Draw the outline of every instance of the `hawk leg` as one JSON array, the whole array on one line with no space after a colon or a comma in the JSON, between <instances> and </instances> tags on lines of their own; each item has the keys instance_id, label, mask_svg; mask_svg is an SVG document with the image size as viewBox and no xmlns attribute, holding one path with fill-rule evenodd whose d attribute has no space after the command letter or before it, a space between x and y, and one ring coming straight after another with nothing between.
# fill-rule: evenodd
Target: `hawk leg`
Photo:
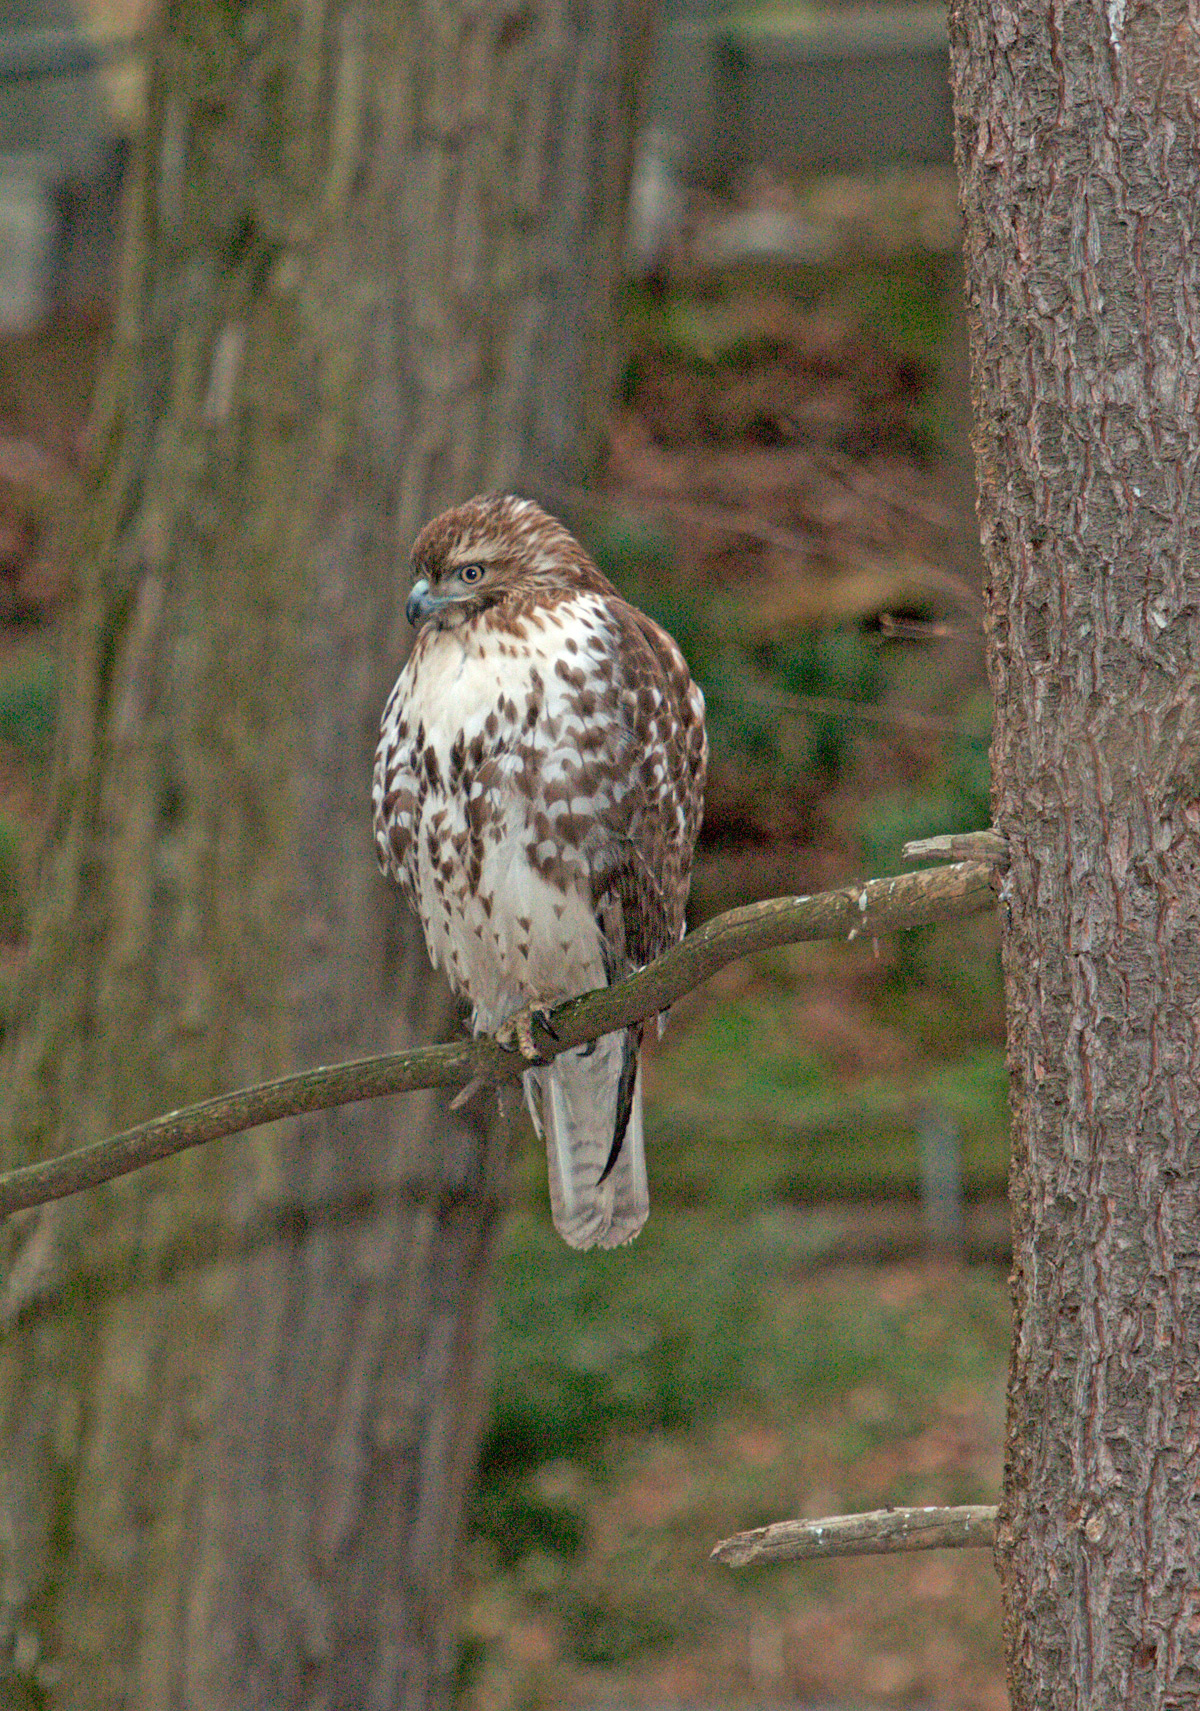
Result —
<instances>
[{"instance_id":1,"label":"hawk leg","mask_svg":"<svg viewBox=\"0 0 1200 1711\"><path fill-rule=\"evenodd\" d=\"M534 1003L516 1012L495 1030L495 1039L507 1049L519 1049L524 1057L531 1062L544 1064L548 1061L537 1046L534 1036L534 1026L539 1025L553 1040L558 1041L559 1036L550 1019L550 1008Z\"/></svg>"}]
</instances>

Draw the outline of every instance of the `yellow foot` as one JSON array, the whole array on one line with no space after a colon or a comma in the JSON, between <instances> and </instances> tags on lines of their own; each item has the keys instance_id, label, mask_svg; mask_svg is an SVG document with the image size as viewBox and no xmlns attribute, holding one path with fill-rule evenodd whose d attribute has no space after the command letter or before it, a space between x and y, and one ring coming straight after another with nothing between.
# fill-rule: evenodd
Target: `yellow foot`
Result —
<instances>
[{"instance_id":1,"label":"yellow foot","mask_svg":"<svg viewBox=\"0 0 1200 1711\"><path fill-rule=\"evenodd\" d=\"M550 1021L550 1008L532 1004L520 1010L510 1017L495 1030L495 1037L500 1044L510 1050L518 1048L526 1059L532 1062L545 1062L534 1038L534 1024L538 1025L555 1041L560 1037Z\"/></svg>"}]
</instances>

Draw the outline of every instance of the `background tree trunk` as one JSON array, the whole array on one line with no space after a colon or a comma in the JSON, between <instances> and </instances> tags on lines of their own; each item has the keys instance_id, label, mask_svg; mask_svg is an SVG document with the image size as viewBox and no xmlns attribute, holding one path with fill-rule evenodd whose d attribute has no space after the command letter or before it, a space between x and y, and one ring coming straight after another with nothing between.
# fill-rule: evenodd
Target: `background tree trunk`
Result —
<instances>
[{"instance_id":1,"label":"background tree trunk","mask_svg":"<svg viewBox=\"0 0 1200 1711\"><path fill-rule=\"evenodd\" d=\"M378 712L403 651L407 543L426 516L477 489L578 479L603 403L644 11L642 5L310 3L218 8L168 5L151 91L148 138L132 195L116 345L96 413L94 474L77 532L53 818L11 1068L5 1163L39 1156L213 1091L303 1064L403 1045L451 1022L413 921L397 912L373 864L366 803ZM194 1154L10 1226L0 1393L0 1595L6 1707L434 1706L448 1702L456 1656L449 1587L487 1379L487 1291L505 1161L492 1131L412 1098L324 1115Z\"/></svg>"},{"instance_id":2,"label":"background tree trunk","mask_svg":"<svg viewBox=\"0 0 1200 1711\"><path fill-rule=\"evenodd\" d=\"M1200 44L1196 14L1181 3L1135 8L958 0L951 18L959 161L965 200L982 534L988 572L996 814L1012 852L1005 962L1014 1117L1015 1311L1006 1478L998 1544L1013 1707L1183 1706L1200 1700L1200 1220L1194 1158L1200 1123L1200 821L1198 604L1200 412L1197 120Z\"/></svg>"}]
</instances>

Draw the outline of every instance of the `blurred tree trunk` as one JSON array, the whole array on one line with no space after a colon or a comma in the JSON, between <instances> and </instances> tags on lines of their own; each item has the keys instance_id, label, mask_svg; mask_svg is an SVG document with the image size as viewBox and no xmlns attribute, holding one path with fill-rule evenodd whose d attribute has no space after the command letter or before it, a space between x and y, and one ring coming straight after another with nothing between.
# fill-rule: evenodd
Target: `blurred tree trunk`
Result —
<instances>
[{"instance_id":1,"label":"blurred tree trunk","mask_svg":"<svg viewBox=\"0 0 1200 1711\"><path fill-rule=\"evenodd\" d=\"M1200 1130L1200 580L1198 306L1200 30L1183 0L1145 7L957 0L951 21L959 155L966 213L981 522L988 573L997 822L1012 850L1005 956L1014 1116L1015 1315L1006 1475L998 1547L1014 1708L1194 1706L1200 1699L1200 1210L1195 1143Z\"/></svg>"},{"instance_id":2,"label":"blurred tree trunk","mask_svg":"<svg viewBox=\"0 0 1200 1711\"><path fill-rule=\"evenodd\" d=\"M10 1065L4 1163L44 1155L217 1090L310 1063L399 1046L449 1025L450 1004L375 870L366 805L378 713L403 651L407 544L424 518L475 490L578 479L604 404L644 8L607 0L393 6L378 0L214 7L168 4L150 89L148 135L131 201L115 347L95 415L95 468L73 544L74 594L65 640L54 815ZM505 1160L493 1134L415 1097L331 1113L192 1154L9 1226L0 1379L0 1701L7 1707L426 1707L448 1703L455 1663L451 1579L488 1376L488 1287Z\"/></svg>"}]
</instances>

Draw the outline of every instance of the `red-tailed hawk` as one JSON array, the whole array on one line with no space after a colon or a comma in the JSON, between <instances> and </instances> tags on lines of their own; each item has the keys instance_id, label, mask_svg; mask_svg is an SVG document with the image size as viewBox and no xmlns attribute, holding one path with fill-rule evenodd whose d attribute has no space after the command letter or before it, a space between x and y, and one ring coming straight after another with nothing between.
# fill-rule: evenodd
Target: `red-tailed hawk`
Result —
<instances>
[{"instance_id":1,"label":"red-tailed hawk","mask_svg":"<svg viewBox=\"0 0 1200 1711\"><path fill-rule=\"evenodd\" d=\"M672 638L619 596L566 528L529 500L504 496L475 498L431 521L416 539L407 615L420 634L385 707L373 779L374 828L380 862L419 913L431 958L472 1006L474 1031L505 1034L533 1058L532 1016L564 999L614 981L652 960L681 937L706 766L704 700ZM526 1071L525 1093L535 1125L546 1139L554 1223L572 1247L613 1246L633 1239L648 1215L639 1060L641 1023Z\"/></svg>"}]
</instances>

